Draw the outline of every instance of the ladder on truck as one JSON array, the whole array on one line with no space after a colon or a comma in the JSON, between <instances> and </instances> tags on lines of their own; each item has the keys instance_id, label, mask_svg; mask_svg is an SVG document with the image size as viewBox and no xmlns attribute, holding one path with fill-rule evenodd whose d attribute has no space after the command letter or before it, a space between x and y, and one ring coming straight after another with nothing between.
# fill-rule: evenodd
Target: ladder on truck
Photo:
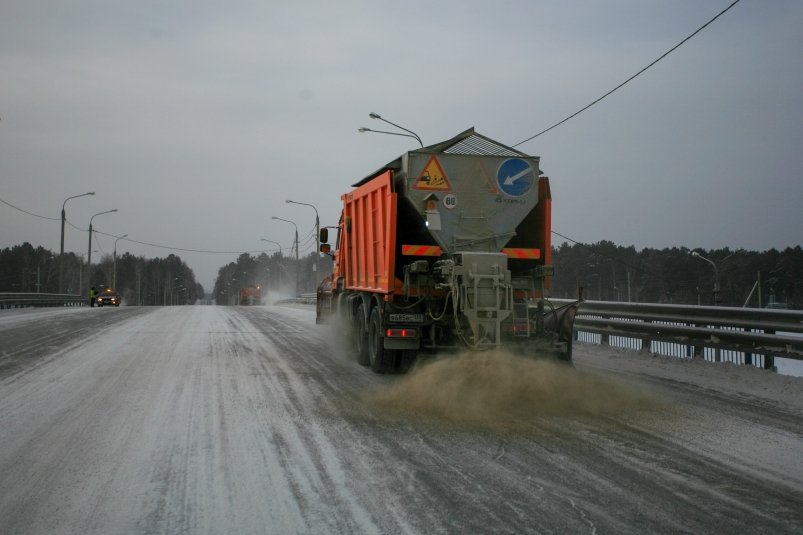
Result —
<instances>
[{"instance_id":1,"label":"ladder on truck","mask_svg":"<svg viewBox=\"0 0 803 535\"><path fill-rule=\"evenodd\" d=\"M513 335L516 337L529 337L531 333L531 328L529 312L529 308L527 302L523 300L516 300L513 304L512 316L513 318Z\"/></svg>"}]
</instances>

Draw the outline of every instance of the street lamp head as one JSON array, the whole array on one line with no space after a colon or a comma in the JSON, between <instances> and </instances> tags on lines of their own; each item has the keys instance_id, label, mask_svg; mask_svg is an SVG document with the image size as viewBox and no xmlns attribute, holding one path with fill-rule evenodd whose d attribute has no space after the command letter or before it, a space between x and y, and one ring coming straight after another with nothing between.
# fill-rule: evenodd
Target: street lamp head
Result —
<instances>
[{"instance_id":1,"label":"street lamp head","mask_svg":"<svg viewBox=\"0 0 803 535\"><path fill-rule=\"evenodd\" d=\"M360 127L359 129L358 127L358 132L361 133L370 132L371 130L370 128L364 127Z\"/></svg>"},{"instance_id":2,"label":"street lamp head","mask_svg":"<svg viewBox=\"0 0 803 535\"><path fill-rule=\"evenodd\" d=\"M411 130L385 119L375 112L370 112L369 117L373 119L378 119L399 129L408 133L404 134L393 132L371 130L370 128L362 127L357 130L361 133L366 132L374 132L388 134L399 135L407 137L411 137L417 140L423 149L424 146L420 136Z\"/></svg>"},{"instance_id":3,"label":"street lamp head","mask_svg":"<svg viewBox=\"0 0 803 535\"><path fill-rule=\"evenodd\" d=\"M115 208L116 209L113 209L97 213L93 215L90 219L90 230L91 228L93 219L97 216L110 213L116 212L119 211Z\"/></svg>"},{"instance_id":4,"label":"street lamp head","mask_svg":"<svg viewBox=\"0 0 803 535\"><path fill-rule=\"evenodd\" d=\"M699 256L700 256L698 252L697 251L693 251L692 250L691 255L696 257Z\"/></svg>"}]
</instances>

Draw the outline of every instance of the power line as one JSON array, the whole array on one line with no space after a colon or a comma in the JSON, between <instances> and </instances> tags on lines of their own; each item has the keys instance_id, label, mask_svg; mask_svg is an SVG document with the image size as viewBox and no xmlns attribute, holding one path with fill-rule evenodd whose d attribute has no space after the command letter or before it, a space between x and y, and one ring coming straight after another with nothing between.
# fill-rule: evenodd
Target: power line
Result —
<instances>
[{"instance_id":1,"label":"power line","mask_svg":"<svg viewBox=\"0 0 803 535\"><path fill-rule=\"evenodd\" d=\"M252 254L258 254L264 252L264 249L254 250L243 250L237 251L225 250L206 250L185 248L156 244L137 240L129 238L122 238L121 241L123 241L162 249L196 253L213 254L241 254L245 253ZM98 230L94 230L94 232L107 236L117 238L115 235L102 232Z\"/></svg>"},{"instance_id":2,"label":"power line","mask_svg":"<svg viewBox=\"0 0 803 535\"><path fill-rule=\"evenodd\" d=\"M66 223L76 230L83 232L88 232L88 229L86 228L80 228L73 224L72 222L65 218Z\"/></svg>"},{"instance_id":3,"label":"power line","mask_svg":"<svg viewBox=\"0 0 803 535\"><path fill-rule=\"evenodd\" d=\"M742 0L734 0L730 5L715 16L673 47L629 78L589 104L555 124L530 137L511 146L516 147L525 143L551 130L575 117L604 99L640 75L656 64L700 32Z\"/></svg>"},{"instance_id":4,"label":"power line","mask_svg":"<svg viewBox=\"0 0 803 535\"><path fill-rule=\"evenodd\" d=\"M209 250L193 249L169 246L140 241L128 238L124 238L121 240L142 245L169 250L188 252L211 254L240 254L244 253L253 254L257 254L263 252L263 250L237 251ZM4 204L12 208L28 215L43 219L54 221L60 221L60 218L54 218L40 215L21 208L0 198L0 203ZM87 228L80 228L65 218L66 223L76 230L83 232L88 232ZM117 236L112 234L106 233L96 229L92 229L95 233L110 237L117 238Z\"/></svg>"},{"instance_id":5,"label":"power line","mask_svg":"<svg viewBox=\"0 0 803 535\"><path fill-rule=\"evenodd\" d=\"M107 254L105 250L103 248L101 244L101 240L96 237L95 238L95 243L96 243L99 250L100 250L101 254ZM93 231L97 234L102 234L98 231L93 229ZM103 233L101 233L105 236L109 236L107 234Z\"/></svg>"},{"instance_id":6,"label":"power line","mask_svg":"<svg viewBox=\"0 0 803 535\"><path fill-rule=\"evenodd\" d=\"M61 218L55 218L44 216L25 210L14 205L0 198L0 202L12 208L24 213L38 218L55 221L59 221Z\"/></svg>"},{"instance_id":7,"label":"power line","mask_svg":"<svg viewBox=\"0 0 803 535\"><path fill-rule=\"evenodd\" d=\"M305 246L309 245L311 243L317 244L317 238L315 235L314 230L313 233L302 240L301 239L301 244Z\"/></svg>"}]
</instances>

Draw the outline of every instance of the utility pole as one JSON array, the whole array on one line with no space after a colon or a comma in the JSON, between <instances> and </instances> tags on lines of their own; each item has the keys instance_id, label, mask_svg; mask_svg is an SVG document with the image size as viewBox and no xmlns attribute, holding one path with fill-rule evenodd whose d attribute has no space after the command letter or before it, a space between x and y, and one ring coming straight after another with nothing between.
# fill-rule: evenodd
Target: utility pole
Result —
<instances>
[{"instance_id":1,"label":"utility pole","mask_svg":"<svg viewBox=\"0 0 803 535\"><path fill-rule=\"evenodd\" d=\"M116 278L116 274L117 252L117 243L120 239L127 238L128 234L123 235L116 238L114 243L113 264L113 277L112 288L117 292Z\"/></svg>"},{"instance_id":2,"label":"utility pole","mask_svg":"<svg viewBox=\"0 0 803 535\"><path fill-rule=\"evenodd\" d=\"M713 298L714 306L719 306L721 302L720 297L720 291L719 278L718 271L716 263L709 259L703 256L696 251L692 251L691 254L692 256L697 257L707 262L712 266L714 271L715 279L713 290Z\"/></svg>"},{"instance_id":3,"label":"utility pole","mask_svg":"<svg viewBox=\"0 0 803 535\"><path fill-rule=\"evenodd\" d=\"M63 266L64 244L65 233L66 213L66 202L72 199L85 196L95 195L95 192L89 192L83 194L72 196L64 200L61 215L61 230L60 245L59 268L59 274L58 289L59 293L63 293Z\"/></svg>"},{"instance_id":4,"label":"utility pole","mask_svg":"<svg viewBox=\"0 0 803 535\"><path fill-rule=\"evenodd\" d=\"M274 216L273 215L271 219L283 221L289 223L293 225L295 230L295 235L294 242L296 253L295 252L296 262L295 270L296 274L296 288L295 293L298 294L299 292L299 274L300 270L299 261L299 252L298 233L298 229L296 223L290 220L285 219Z\"/></svg>"},{"instance_id":5,"label":"utility pole","mask_svg":"<svg viewBox=\"0 0 803 535\"><path fill-rule=\"evenodd\" d=\"M117 209L113 209L102 212L94 214L90 219L89 230L88 252L87 267L87 289L91 288L91 262L92 244L93 220L96 216L109 213L117 212Z\"/></svg>"},{"instance_id":6,"label":"utility pole","mask_svg":"<svg viewBox=\"0 0 803 535\"><path fill-rule=\"evenodd\" d=\"M763 304L762 297L762 288L761 275L761 271L757 271L758 293L758 308L762 308Z\"/></svg>"},{"instance_id":7,"label":"utility pole","mask_svg":"<svg viewBox=\"0 0 803 535\"><path fill-rule=\"evenodd\" d=\"M627 273L627 290L628 302L632 302L631 299L631 279L630 272L629 270L625 273Z\"/></svg>"},{"instance_id":8,"label":"utility pole","mask_svg":"<svg viewBox=\"0 0 803 535\"><path fill-rule=\"evenodd\" d=\"M317 209L314 205L307 203L300 202L291 200L287 200L284 202L289 203L303 205L311 207L315 212L315 226L316 240L315 263L315 269L316 275L320 273L320 267L319 263L320 253L320 226L319 215Z\"/></svg>"}]
</instances>

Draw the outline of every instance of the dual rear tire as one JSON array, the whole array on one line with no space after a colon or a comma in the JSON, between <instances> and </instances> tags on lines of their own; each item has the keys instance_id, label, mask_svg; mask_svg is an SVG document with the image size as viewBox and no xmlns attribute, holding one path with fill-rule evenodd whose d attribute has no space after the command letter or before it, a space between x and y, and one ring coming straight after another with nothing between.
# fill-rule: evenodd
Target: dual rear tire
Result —
<instances>
[{"instance_id":1,"label":"dual rear tire","mask_svg":"<svg viewBox=\"0 0 803 535\"><path fill-rule=\"evenodd\" d=\"M352 337L354 344L357 357L357 362L361 365L366 366L370 364L368 353L368 332L365 317L365 310L363 305L359 305L354 317Z\"/></svg>"},{"instance_id":2,"label":"dual rear tire","mask_svg":"<svg viewBox=\"0 0 803 535\"><path fill-rule=\"evenodd\" d=\"M369 320L367 337L368 339L368 354L369 364L372 370L376 373L388 373L394 371L396 352L392 350L388 350L384 348L382 332L383 328L381 318L378 307L372 309Z\"/></svg>"},{"instance_id":3,"label":"dual rear tire","mask_svg":"<svg viewBox=\"0 0 803 535\"><path fill-rule=\"evenodd\" d=\"M353 321L352 337L358 363L364 366L369 366L373 372L380 374L399 372L406 372L415 360L416 352L384 349L382 317L379 308L375 307L371 310L370 315L366 315L364 305L360 304L357 308Z\"/></svg>"}]
</instances>

